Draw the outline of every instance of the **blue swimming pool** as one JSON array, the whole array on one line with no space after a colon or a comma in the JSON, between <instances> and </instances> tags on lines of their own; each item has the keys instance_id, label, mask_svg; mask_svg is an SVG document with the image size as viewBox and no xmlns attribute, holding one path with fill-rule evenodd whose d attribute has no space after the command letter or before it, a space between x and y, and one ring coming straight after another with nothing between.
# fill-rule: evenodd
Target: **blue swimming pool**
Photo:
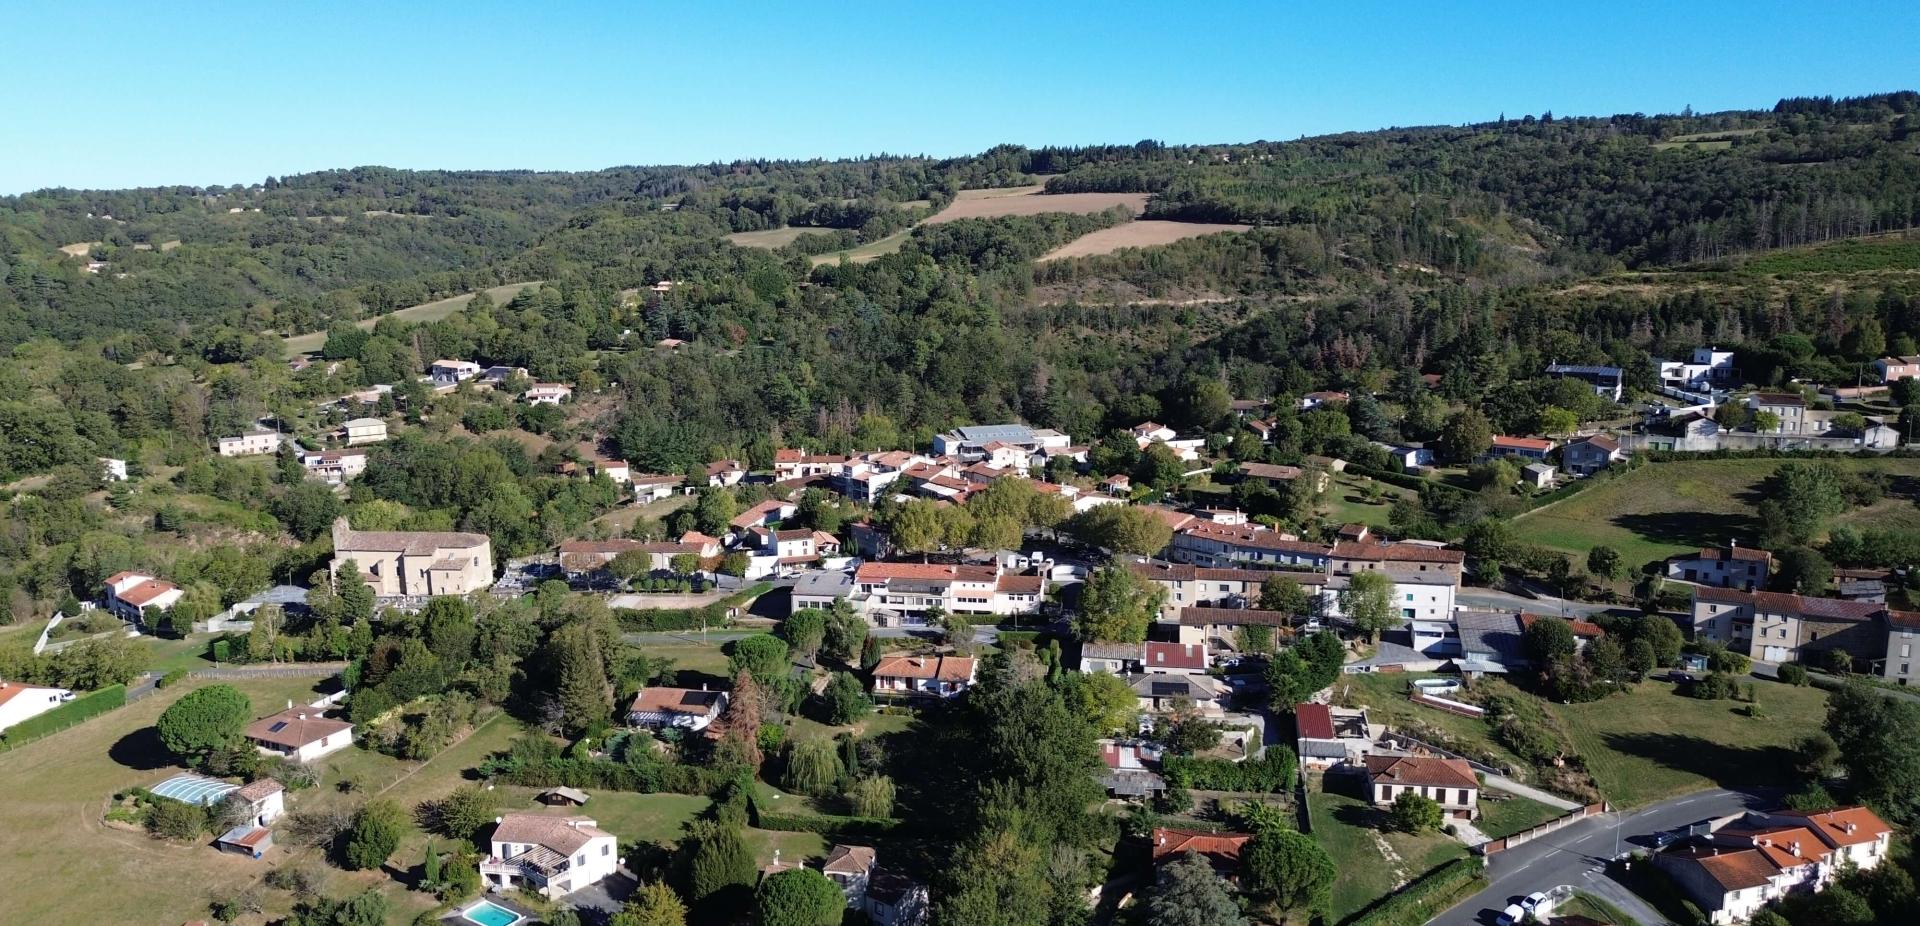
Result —
<instances>
[{"instance_id":1,"label":"blue swimming pool","mask_svg":"<svg viewBox=\"0 0 1920 926\"><path fill-rule=\"evenodd\" d=\"M515 911L483 899L462 911L462 917L480 926L513 926L524 918Z\"/></svg>"}]
</instances>

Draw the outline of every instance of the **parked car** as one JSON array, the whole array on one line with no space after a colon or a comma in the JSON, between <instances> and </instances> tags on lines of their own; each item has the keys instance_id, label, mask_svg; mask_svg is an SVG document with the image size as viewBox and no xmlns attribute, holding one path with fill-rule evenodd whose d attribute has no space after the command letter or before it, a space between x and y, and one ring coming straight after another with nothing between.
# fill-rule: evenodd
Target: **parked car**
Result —
<instances>
[{"instance_id":1,"label":"parked car","mask_svg":"<svg viewBox=\"0 0 1920 926\"><path fill-rule=\"evenodd\" d=\"M1526 914L1537 917L1545 912L1542 908L1546 905L1548 898L1545 892L1534 892L1523 899L1519 905Z\"/></svg>"},{"instance_id":2,"label":"parked car","mask_svg":"<svg viewBox=\"0 0 1920 926\"><path fill-rule=\"evenodd\" d=\"M1683 834L1673 830L1668 830L1652 834L1649 838L1650 845L1656 849L1663 849L1680 839Z\"/></svg>"},{"instance_id":3,"label":"parked car","mask_svg":"<svg viewBox=\"0 0 1920 926\"><path fill-rule=\"evenodd\" d=\"M1519 904L1509 904L1496 919L1497 926L1518 926L1525 920L1527 913Z\"/></svg>"}]
</instances>

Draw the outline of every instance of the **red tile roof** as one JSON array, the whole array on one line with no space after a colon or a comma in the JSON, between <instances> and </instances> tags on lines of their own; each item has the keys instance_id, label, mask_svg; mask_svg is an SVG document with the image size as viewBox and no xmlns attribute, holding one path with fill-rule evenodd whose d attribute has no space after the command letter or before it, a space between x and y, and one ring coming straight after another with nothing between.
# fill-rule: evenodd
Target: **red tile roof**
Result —
<instances>
[{"instance_id":1,"label":"red tile roof","mask_svg":"<svg viewBox=\"0 0 1920 926\"><path fill-rule=\"evenodd\" d=\"M178 588L172 583L156 579L150 579L119 593L114 597L135 607L144 607L149 603Z\"/></svg>"},{"instance_id":2,"label":"red tile roof","mask_svg":"<svg viewBox=\"0 0 1920 926\"><path fill-rule=\"evenodd\" d=\"M874 677L922 679L932 679L944 681L966 681L972 677L975 666L974 658L949 656L923 657L898 655L883 658L876 665L872 673Z\"/></svg>"},{"instance_id":3,"label":"red tile roof","mask_svg":"<svg viewBox=\"0 0 1920 926\"><path fill-rule=\"evenodd\" d=\"M1465 552L1415 543L1403 542L1384 543L1369 541L1350 542L1342 540L1333 546L1331 554L1335 559L1349 559L1386 562L1419 562L1449 564L1464 564Z\"/></svg>"},{"instance_id":4,"label":"red tile roof","mask_svg":"<svg viewBox=\"0 0 1920 926\"><path fill-rule=\"evenodd\" d=\"M1756 849L1727 849L1705 845L1691 845L1668 853L1670 857L1691 861L1723 890L1728 892L1764 886L1780 871L1765 854Z\"/></svg>"},{"instance_id":5,"label":"red tile roof","mask_svg":"<svg viewBox=\"0 0 1920 926\"><path fill-rule=\"evenodd\" d=\"M1154 862L1158 863L1183 855L1189 851L1197 852L1216 862L1238 863L1242 850L1253 837L1249 834L1205 832L1170 828L1157 828L1152 833Z\"/></svg>"},{"instance_id":6,"label":"red tile roof","mask_svg":"<svg viewBox=\"0 0 1920 926\"><path fill-rule=\"evenodd\" d=\"M1551 450L1555 444L1550 440L1499 435L1492 438L1492 450L1525 450L1543 453Z\"/></svg>"},{"instance_id":7,"label":"red tile roof","mask_svg":"<svg viewBox=\"0 0 1920 926\"><path fill-rule=\"evenodd\" d=\"M1250 625L1289 628L1294 617L1284 612L1267 610L1200 607L1188 607L1180 609L1179 622L1182 626L1206 626L1219 624L1232 625Z\"/></svg>"},{"instance_id":8,"label":"red tile roof","mask_svg":"<svg viewBox=\"0 0 1920 926\"><path fill-rule=\"evenodd\" d=\"M1830 846L1839 847L1870 843L1891 832L1891 828L1871 810L1861 805L1818 812L1782 811L1777 816L1804 819L1808 827Z\"/></svg>"},{"instance_id":9,"label":"red tile roof","mask_svg":"<svg viewBox=\"0 0 1920 926\"><path fill-rule=\"evenodd\" d=\"M351 730L352 723L326 718L320 708L306 707L296 707L258 720L246 728L244 735L249 740L298 749L332 735Z\"/></svg>"},{"instance_id":10,"label":"red tile roof","mask_svg":"<svg viewBox=\"0 0 1920 926\"><path fill-rule=\"evenodd\" d=\"M992 582L997 578L997 570L992 566L957 565L916 563L882 563L868 562L861 565L856 572L855 581L859 583L876 583L893 580Z\"/></svg>"},{"instance_id":11,"label":"red tile roof","mask_svg":"<svg viewBox=\"0 0 1920 926\"><path fill-rule=\"evenodd\" d=\"M1145 664L1149 669L1166 668L1203 670L1207 667L1208 655L1206 646L1202 644L1190 644L1155 642L1147 642L1145 646Z\"/></svg>"},{"instance_id":12,"label":"red tile roof","mask_svg":"<svg viewBox=\"0 0 1920 926\"><path fill-rule=\"evenodd\" d=\"M1470 765L1463 760L1412 756L1393 756L1371 755L1365 759L1369 779L1374 782L1404 785L1478 789L1480 783Z\"/></svg>"},{"instance_id":13,"label":"red tile roof","mask_svg":"<svg viewBox=\"0 0 1920 926\"><path fill-rule=\"evenodd\" d=\"M1298 738L1331 740L1337 738L1329 706L1325 704L1308 702L1294 705L1294 713Z\"/></svg>"}]
</instances>

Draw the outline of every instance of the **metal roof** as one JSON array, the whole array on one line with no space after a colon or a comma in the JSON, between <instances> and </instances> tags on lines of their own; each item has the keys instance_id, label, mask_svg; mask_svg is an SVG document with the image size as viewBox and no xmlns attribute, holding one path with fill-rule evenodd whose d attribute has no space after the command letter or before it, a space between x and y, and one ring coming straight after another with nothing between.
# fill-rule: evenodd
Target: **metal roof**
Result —
<instances>
[{"instance_id":1,"label":"metal roof","mask_svg":"<svg viewBox=\"0 0 1920 926\"><path fill-rule=\"evenodd\" d=\"M953 432L965 441L971 443L983 444L995 441L1004 441L1010 443L1031 443L1034 439L1033 430L1023 425L1011 424L1001 425L970 426L958 428Z\"/></svg>"},{"instance_id":2,"label":"metal roof","mask_svg":"<svg viewBox=\"0 0 1920 926\"><path fill-rule=\"evenodd\" d=\"M204 776L192 774L181 774L168 779L150 789L153 795L199 806L212 806L224 800L228 794L239 789L238 785Z\"/></svg>"}]
</instances>

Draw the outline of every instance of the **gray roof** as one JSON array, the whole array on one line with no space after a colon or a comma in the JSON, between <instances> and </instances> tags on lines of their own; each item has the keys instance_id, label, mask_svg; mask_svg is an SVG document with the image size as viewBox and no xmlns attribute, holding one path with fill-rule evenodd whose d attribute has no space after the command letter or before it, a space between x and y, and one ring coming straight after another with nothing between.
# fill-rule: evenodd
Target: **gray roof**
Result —
<instances>
[{"instance_id":1,"label":"gray roof","mask_svg":"<svg viewBox=\"0 0 1920 926\"><path fill-rule=\"evenodd\" d=\"M1193 700L1215 700L1221 696L1219 683L1206 676L1186 675L1167 673L1149 673L1129 676L1127 680L1133 691L1139 696L1157 698L1187 697Z\"/></svg>"},{"instance_id":2,"label":"gray roof","mask_svg":"<svg viewBox=\"0 0 1920 926\"><path fill-rule=\"evenodd\" d=\"M1554 363L1547 368L1547 373L1580 376L1608 377L1618 379L1624 374L1621 368L1608 366L1590 365L1562 364Z\"/></svg>"},{"instance_id":3,"label":"gray roof","mask_svg":"<svg viewBox=\"0 0 1920 926\"><path fill-rule=\"evenodd\" d=\"M1140 660L1143 655L1142 644L1085 642L1081 646L1081 657L1103 659L1127 659Z\"/></svg>"},{"instance_id":4,"label":"gray roof","mask_svg":"<svg viewBox=\"0 0 1920 926\"><path fill-rule=\"evenodd\" d=\"M1464 659L1470 663L1508 667L1521 666L1527 664L1520 618L1516 612L1458 610L1456 616Z\"/></svg>"},{"instance_id":5,"label":"gray roof","mask_svg":"<svg viewBox=\"0 0 1920 926\"><path fill-rule=\"evenodd\" d=\"M853 577L851 573L843 571L811 571L802 575L790 591L793 596L819 597L845 597L851 594L853 583Z\"/></svg>"},{"instance_id":6,"label":"gray roof","mask_svg":"<svg viewBox=\"0 0 1920 926\"><path fill-rule=\"evenodd\" d=\"M307 603L308 590L297 586L287 585L278 585L247 598L242 602L247 604L303 605Z\"/></svg>"},{"instance_id":7,"label":"gray roof","mask_svg":"<svg viewBox=\"0 0 1920 926\"><path fill-rule=\"evenodd\" d=\"M957 428L952 432L966 442L978 444L983 444L995 441L1004 441L1010 443L1029 443L1034 441L1033 430L1023 425L1011 424L972 426Z\"/></svg>"}]
</instances>

